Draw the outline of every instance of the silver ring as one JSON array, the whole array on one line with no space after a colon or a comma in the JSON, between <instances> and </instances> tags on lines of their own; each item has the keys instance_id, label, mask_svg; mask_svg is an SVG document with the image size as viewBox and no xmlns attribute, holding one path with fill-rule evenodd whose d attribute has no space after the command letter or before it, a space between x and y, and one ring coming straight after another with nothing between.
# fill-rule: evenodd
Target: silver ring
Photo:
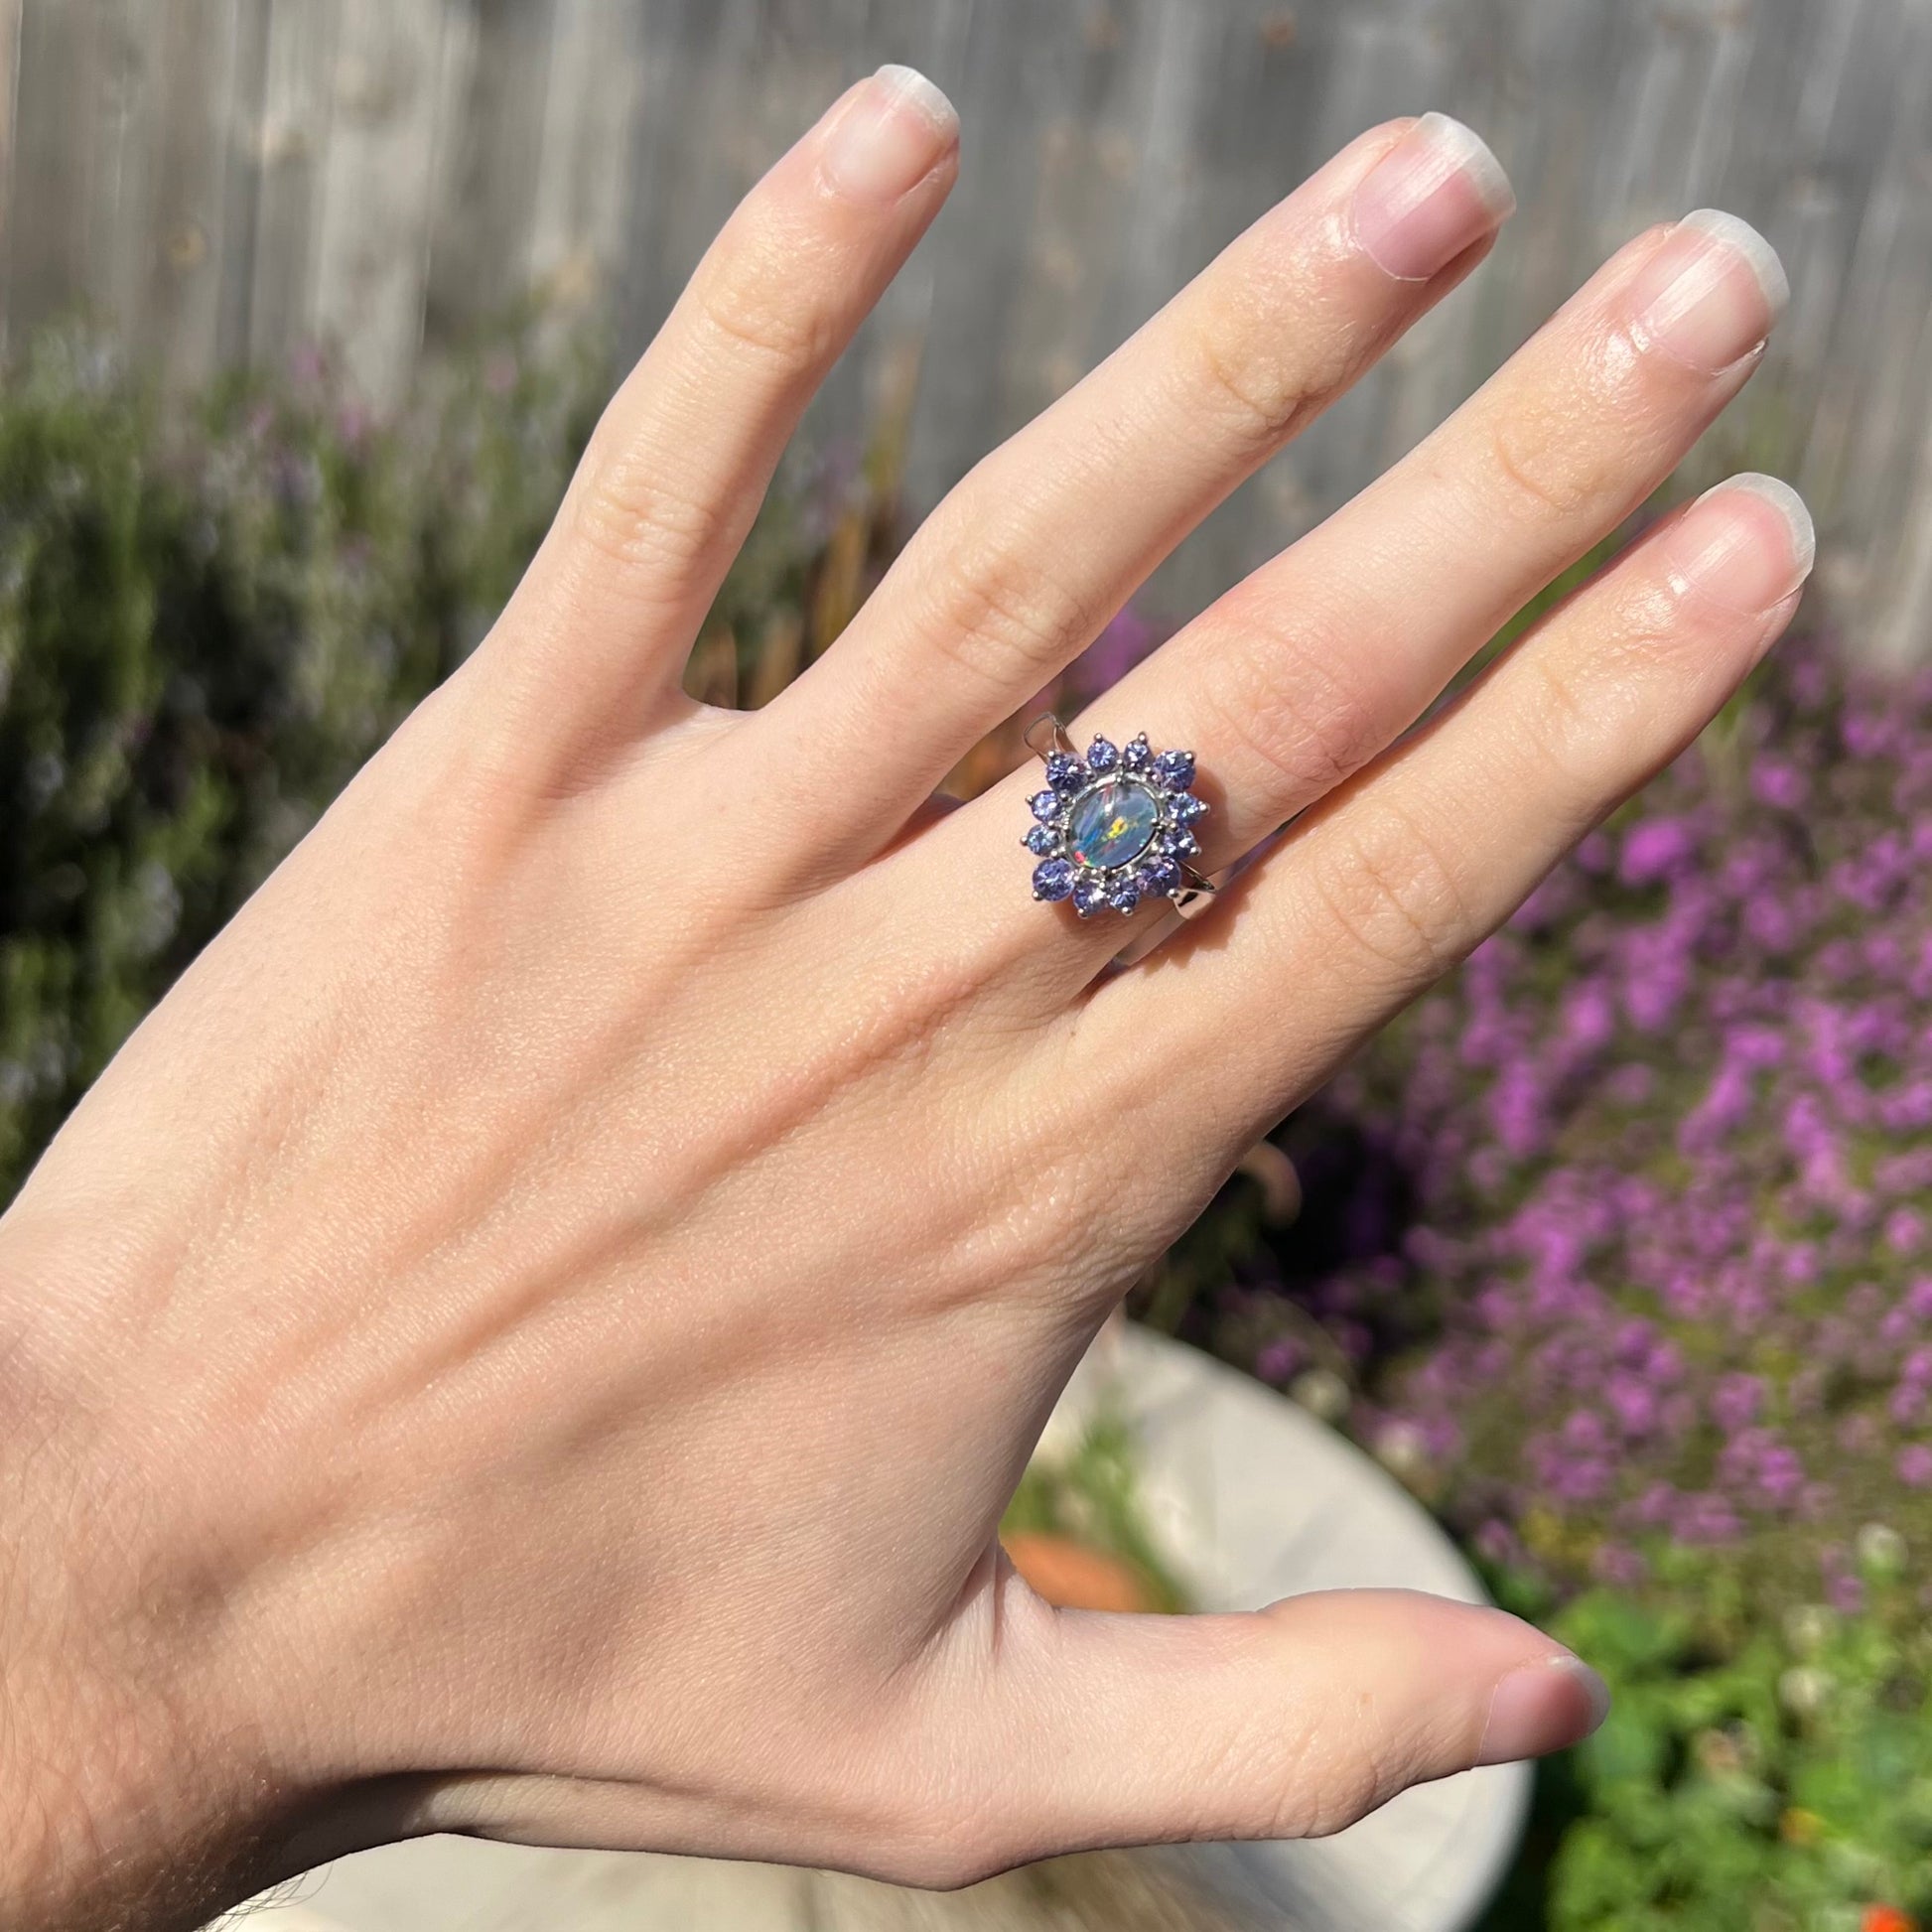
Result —
<instances>
[{"instance_id":1,"label":"silver ring","mask_svg":"<svg viewBox=\"0 0 1932 1932\"><path fill-rule=\"evenodd\" d=\"M1036 901L1069 902L1083 920L1108 909L1129 917L1145 900L1165 899L1186 914L1216 890L1190 863L1201 850L1193 829L1211 808L1193 793L1195 758L1187 751L1155 752L1144 733L1120 747L1098 736L1081 757L1057 719L1047 714L1029 727L1024 741L1044 763L1046 785L1029 800L1034 823L1022 842L1035 858L1032 893Z\"/></svg>"}]
</instances>

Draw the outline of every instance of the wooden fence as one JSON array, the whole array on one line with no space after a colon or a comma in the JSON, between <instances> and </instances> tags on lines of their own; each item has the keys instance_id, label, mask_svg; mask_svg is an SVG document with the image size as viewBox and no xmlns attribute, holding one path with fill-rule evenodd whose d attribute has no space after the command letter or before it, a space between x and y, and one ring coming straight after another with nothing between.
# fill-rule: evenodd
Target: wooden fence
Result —
<instances>
[{"instance_id":1,"label":"wooden fence","mask_svg":"<svg viewBox=\"0 0 1932 1932\"><path fill-rule=\"evenodd\" d=\"M1173 607L1197 602L1327 510L1452 407L1614 244L1644 223L1702 204L1733 207L1769 232L1791 270L1795 302L1752 399L1691 472L1744 459L1795 476L1822 515L1830 587L1861 646L1881 657L1932 656L1932 0L0 0L0 325L13 345L64 312L89 311L181 384L232 360L274 364L307 340L332 339L376 402L399 394L424 348L471 329L532 285L563 301L608 301L627 348L645 340L734 199L845 81L888 58L921 65L953 92L967 120L968 159L957 198L817 412L816 438L859 438L912 346L920 357L906 472L914 504L930 502L984 448L1067 386L1273 199L1364 124L1437 105L1482 128L1510 166L1524 206L1493 260L1347 401L1221 514L1150 595Z\"/></svg>"}]
</instances>

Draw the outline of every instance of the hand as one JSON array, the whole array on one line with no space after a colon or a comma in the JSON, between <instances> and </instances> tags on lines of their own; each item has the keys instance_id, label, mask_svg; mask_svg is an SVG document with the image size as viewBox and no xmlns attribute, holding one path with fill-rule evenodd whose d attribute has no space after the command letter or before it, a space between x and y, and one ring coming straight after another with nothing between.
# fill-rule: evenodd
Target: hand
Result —
<instances>
[{"instance_id":1,"label":"hand","mask_svg":"<svg viewBox=\"0 0 1932 1932\"><path fill-rule=\"evenodd\" d=\"M0 1225L8 1668L0 1916L17 1928L105 1916L183 1925L270 1877L363 1842L430 1830L828 1863L937 1885L1072 1846L1335 1830L1413 1781L1568 1744L1600 1716L1600 1686L1551 1640L1504 1614L1397 1592L1303 1597L1251 1614L1173 1619L1055 1613L1000 1560L994 1529L1054 1396L1123 1287L1190 1220L1248 1147L1363 1037L1497 924L1576 838L1699 732L1787 622L1812 554L1805 514L1783 485L1746 479L1661 524L1423 730L1401 737L1511 611L1640 504L1751 372L1782 296L1775 258L1741 223L1702 216L1636 238L1455 417L1358 499L1232 592L1093 708L1077 730L1196 748L1212 804L1202 865L1220 868L1296 820L1206 918L1110 976L1126 927L1030 899L1025 772L948 815L922 809L943 772L1076 654L1164 554L1480 260L1509 198L1474 137L1435 117L1370 131L1271 213L1104 366L971 476L931 518L837 647L757 715L705 711L680 694L683 659L806 400L947 195L956 126L926 84L892 71L852 91L752 196L605 419L542 553L484 647L405 727L121 1052Z\"/></svg>"}]
</instances>

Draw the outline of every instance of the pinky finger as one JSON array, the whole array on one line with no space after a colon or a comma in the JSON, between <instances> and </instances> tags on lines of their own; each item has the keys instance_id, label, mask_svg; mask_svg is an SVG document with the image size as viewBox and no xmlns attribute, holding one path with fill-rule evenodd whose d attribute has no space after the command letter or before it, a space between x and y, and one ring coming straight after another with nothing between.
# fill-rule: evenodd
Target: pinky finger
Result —
<instances>
[{"instance_id":1,"label":"pinky finger","mask_svg":"<svg viewBox=\"0 0 1932 1932\"><path fill-rule=\"evenodd\" d=\"M1583 835L1692 742L1789 624L1814 557L1812 521L1794 490L1772 479L1747 475L1721 485L1654 532L1544 621L1458 703L1300 821L1210 918L1173 942L1159 973L1128 972L1100 988L1076 1037L1101 1066L1129 1064L1145 1079L1146 1002L1161 999L1162 1093L1189 1084L1233 1147L1242 1147L1320 1082L1349 1051L1496 928ZM1185 975L1185 999L1175 1003L1166 965Z\"/></svg>"}]
</instances>

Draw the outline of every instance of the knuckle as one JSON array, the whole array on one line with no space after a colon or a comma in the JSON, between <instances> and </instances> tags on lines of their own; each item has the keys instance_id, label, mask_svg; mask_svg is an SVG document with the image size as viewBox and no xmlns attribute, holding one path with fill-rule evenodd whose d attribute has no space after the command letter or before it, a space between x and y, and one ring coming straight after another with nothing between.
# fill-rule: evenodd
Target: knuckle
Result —
<instances>
[{"instance_id":1,"label":"knuckle","mask_svg":"<svg viewBox=\"0 0 1932 1932\"><path fill-rule=\"evenodd\" d=\"M1390 1782L1374 1750L1363 1750L1349 1755L1328 1769L1316 1785L1289 1802L1282 1835L1306 1840L1330 1837L1350 1828L1389 1800L1403 1787L1400 1778Z\"/></svg>"},{"instance_id":2,"label":"knuckle","mask_svg":"<svg viewBox=\"0 0 1932 1932\"><path fill-rule=\"evenodd\" d=\"M1215 653L1215 671L1202 683L1203 741L1215 746L1217 760L1245 759L1258 769L1275 805L1284 810L1327 793L1362 768L1381 749L1387 735L1366 696L1344 667L1353 659L1372 658L1374 653L1351 650L1340 628L1310 612L1289 621L1244 620L1233 647Z\"/></svg>"},{"instance_id":3,"label":"knuckle","mask_svg":"<svg viewBox=\"0 0 1932 1932\"><path fill-rule=\"evenodd\" d=\"M1110 1210L1100 1179L1071 1155L1056 1158L1049 1149L1039 1154L1031 1171L1014 1174L1009 1187L1010 1205L990 1216L978 1202L960 1212L924 1298L934 1313L994 1305L1049 1310L1084 1305L1096 1292L1107 1294L1115 1272L1116 1250L1129 1238L1126 1215ZM1089 1284L1097 1277L1104 1286L1097 1292Z\"/></svg>"},{"instance_id":4,"label":"knuckle","mask_svg":"<svg viewBox=\"0 0 1932 1932\"><path fill-rule=\"evenodd\" d=\"M1308 882L1337 931L1357 956L1374 963L1401 987L1433 982L1459 953L1473 925L1452 866L1434 839L1409 814L1387 804L1369 806L1361 802L1349 813L1350 823L1334 819L1311 851Z\"/></svg>"},{"instance_id":5,"label":"knuckle","mask_svg":"<svg viewBox=\"0 0 1932 1932\"><path fill-rule=\"evenodd\" d=\"M1229 432L1227 441L1252 452L1269 451L1290 438L1319 407L1321 399L1342 381L1341 371L1306 370L1263 345L1253 320L1244 312L1223 310L1196 328L1189 339L1184 363L1189 400L1195 408L1206 408Z\"/></svg>"},{"instance_id":6,"label":"knuckle","mask_svg":"<svg viewBox=\"0 0 1932 1932\"><path fill-rule=\"evenodd\" d=\"M703 568L718 537L718 520L715 508L674 487L663 470L638 449L599 452L594 448L587 464L583 487L572 492L569 509L572 532L597 554L621 568L627 577L661 581L673 597Z\"/></svg>"},{"instance_id":7,"label":"knuckle","mask_svg":"<svg viewBox=\"0 0 1932 1932\"><path fill-rule=\"evenodd\" d=\"M930 1891L958 1891L993 1876L1039 1853L1036 1822L1022 1818L996 1787L971 1787L955 1773L896 1784L882 1799L882 1810L891 1817L876 1836L880 1847L876 1874L893 1882Z\"/></svg>"},{"instance_id":8,"label":"knuckle","mask_svg":"<svg viewBox=\"0 0 1932 1932\"><path fill-rule=\"evenodd\" d=\"M735 356L775 363L781 373L816 366L834 342L839 304L827 298L828 282L837 265L821 259L823 251L807 231L747 208L693 288L699 321Z\"/></svg>"},{"instance_id":9,"label":"knuckle","mask_svg":"<svg viewBox=\"0 0 1932 1932\"><path fill-rule=\"evenodd\" d=\"M1237 1802L1241 1794L1264 1792L1273 1794L1259 1825L1268 1838L1281 1840L1305 1840L1330 1836L1349 1827L1391 1794L1381 1786L1382 1769L1372 1739L1318 1734L1306 1724L1284 1729L1273 1714L1251 1725L1238 1726L1215 1746L1200 1783L1203 1790Z\"/></svg>"},{"instance_id":10,"label":"knuckle","mask_svg":"<svg viewBox=\"0 0 1932 1932\"><path fill-rule=\"evenodd\" d=\"M778 396L828 358L840 342L840 304L831 294L837 267L808 228L751 205L740 212L696 277L661 345L670 350L670 366L646 362L674 397L699 390L720 361L738 365L737 378L751 377L753 406ZM695 574L711 570L722 527L721 506L678 485L689 464L668 437L668 419L658 405L644 409L639 441L626 438L625 427L637 428L638 406L619 404L598 428L570 503L573 527L590 547L629 571L655 572L679 596Z\"/></svg>"},{"instance_id":11,"label":"knuckle","mask_svg":"<svg viewBox=\"0 0 1932 1932\"><path fill-rule=\"evenodd\" d=\"M809 302L800 302L795 288L788 292L753 275L732 271L721 274L702 292L699 313L705 325L735 355L774 363L786 372L815 364L822 353L826 332L822 320Z\"/></svg>"},{"instance_id":12,"label":"knuckle","mask_svg":"<svg viewBox=\"0 0 1932 1932\"><path fill-rule=\"evenodd\" d=\"M1579 435L1575 421L1548 410L1515 408L1498 411L1485 426L1482 455L1518 514L1545 523L1568 525L1588 519L1605 506L1613 492L1607 466L1617 461L1623 447L1607 438Z\"/></svg>"},{"instance_id":13,"label":"knuckle","mask_svg":"<svg viewBox=\"0 0 1932 1932\"><path fill-rule=\"evenodd\" d=\"M883 1863L882 1876L896 1884L929 1892L958 1892L996 1875L1022 1861L1020 1856L1004 1857L984 1845L956 1842L963 1836L958 1820L935 1822L933 1833L895 1847Z\"/></svg>"},{"instance_id":14,"label":"knuckle","mask_svg":"<svg viewBox=\"0 0 1932 1932\"><path fill-rule=\"evenodd\" d=\"M930 614L925 627L930 643L951 670L1005 695L1024 685L1031 691L1081 649L1097 629L1101 619L1097 606L1030 555L1026 537L1001 531L965 541L939 542L924 602Z\"/></svg>"},{"instance_id":15,"label":"knuckle","mask_svg":"<svg viewBox=\"0 0 1932 1932\"><path fill-rule=\"evenodd\" d=\"M1288 1767L1279 1780L1280 1804L1272 1825L1274 1835L1287 1839L1319 1839L1344 1831L1381 1806L1414 1780L1415 1767L1401 1740L1387 1734L1384 1714L1372 1692L1360 1692L1349 1711L1331 1713L1318 1733L1305 1727L1292 1740Z\"/></svg>"},{"instance_id":16,"label":"knuckle","mask_svg":"<svg viewBox=\"0 0 1932 1932\"><path fill-rule=\"evenodd\" d=\"M1299 1725L1280 1732L1272 1716L1257 1713L1253 1718L1233 1723L1226 1734L1203 1747L1197 1784L1203 1816L1196 1823L1211 1826L1216 1812L1228 1813L1240 1806L1243 1795L1264 1792L1273 1794L1261 1823L1270 1838L1290 1839L1307 1836L1307 1814L1320 1785L1313 1775L1314 1740Z\"/></svg>"},{"instance_id":17,"label":"knuckle","mask_svg":"<svg viewBox=\"0 0 1932 1932\"><path fill-rule=\"evenodd\" d=\"M1595 320L1531 348L1528 369L1486 409L1477 436L1477 456L1517 513L1540 522L1608 528L1669 470L1706 414L1706 385L1620 329Z\"/></svg>"},{"instance_id":18,"label":"knuckle","mask_svg":"<svg viewBox=\"0 0 1932 1932\"><path fill-rule=\"evenodd\" d=\"M1532 727L1520 741L1545 763L1561 768L1572 762L1567 755L1595 739L1605 725L1600 693L1587 688L1576 664L1562 651L1533 652L1535 696Z\"/></svg>"},{"instance_id":19,"label":"knuckle","mask_svg":"<svg viewBox=\"0 0 1932 1932\"><path fill-rule=\"evenodd\" d=\"M1526 727L1516 742L1549 775L1548 795L1565 796L1578 790L1580 777L1599 769L1607 753L1648 743L1655 737L1658 718L1675 710L1668 687L1680 679L1682 664L1697 642L1694 613L1679 593L1667 586L1609 606L1586 635L1555 634L1525 656L1532 680Z\"/></svg>"}]
</instances>

